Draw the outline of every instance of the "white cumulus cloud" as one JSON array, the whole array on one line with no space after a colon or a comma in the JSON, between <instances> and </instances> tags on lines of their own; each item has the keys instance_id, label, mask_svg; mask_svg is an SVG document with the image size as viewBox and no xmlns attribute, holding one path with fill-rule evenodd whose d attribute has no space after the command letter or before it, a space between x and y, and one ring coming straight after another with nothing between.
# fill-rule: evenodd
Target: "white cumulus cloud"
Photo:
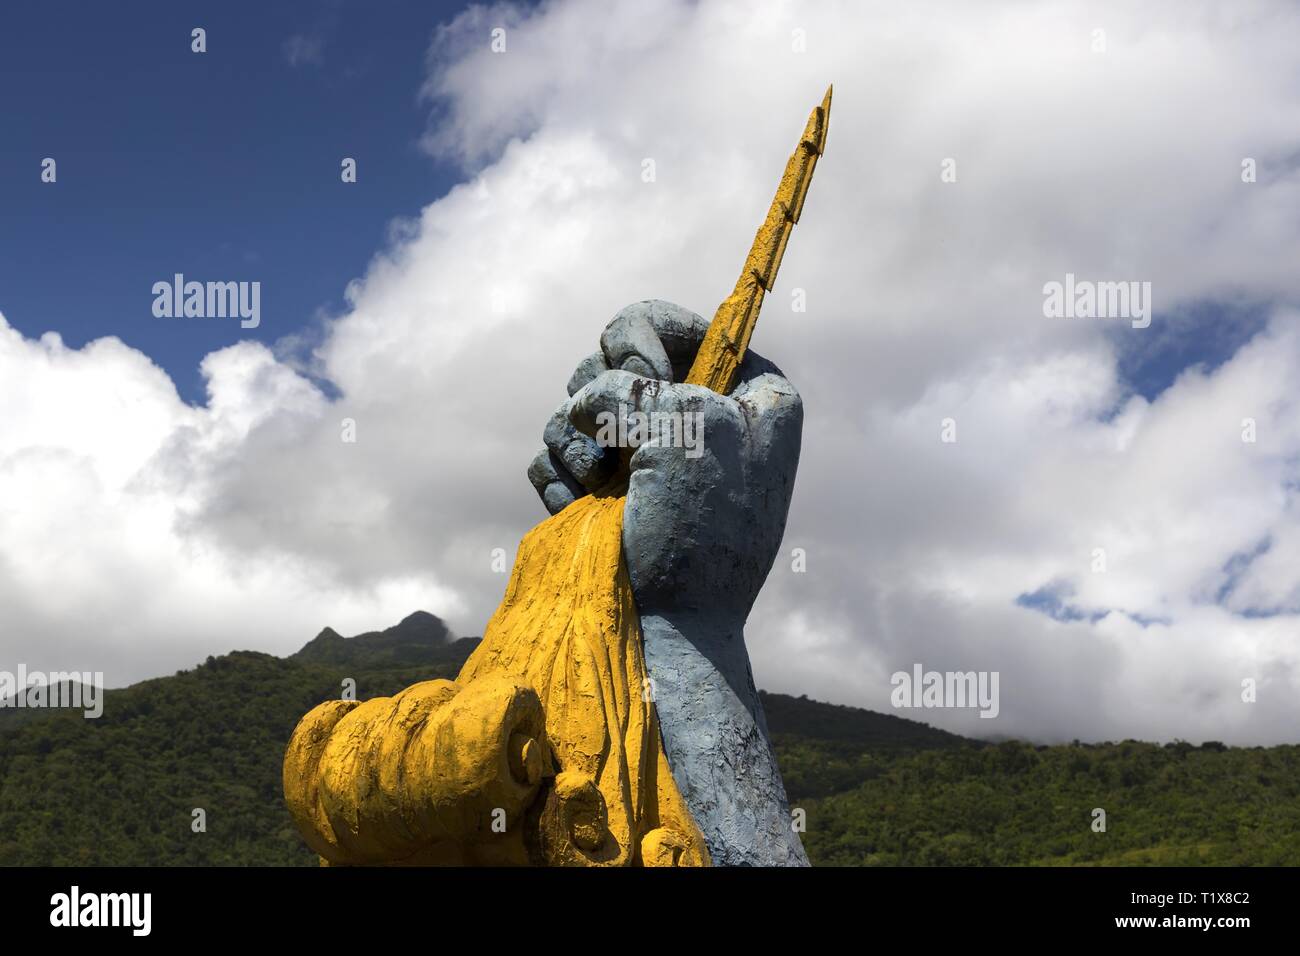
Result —
<instances>
[{"instance_id":1,"label":"white cumulus cloud","mask_svg":"<svg viewBox=\"0 0 1300 956\"><path fill-rule=\"evenodd\" d=\"M231 643L284 652L327 623L345 631L384 626L420 606L446 617L459 633L479 633L505 586L490 560L545 514L522 475L569 374L619 307L645 297L668 298L708 315L729 289L810 107L836 83L829 144L753 345L787 372L806 398L805 446L784 548L747 633L759 686L886 710L894 670L999 670L1000 717L942 709L904 713L960 731L1051 739L1135 737L1291 741L1300 715L1299 624L1300 334L1297 330L1300 177L1299 12L1286 4L1076 4L604 3L563 0L532 9L476 8L434 32L424 95L436 107L425 147L463 165L465 181L401 227L360 279L310 361L339 391L331 398L271 352L248 342L207 357L208 407L188 408L149 358L110 338L75 351L0 329L0 602L9 616L0 648L33 666L87 667L103 659L131 679L186 665ZM1043 285L1069 274L1102 281L1151 281L1157 317L1149 330L1118 320L1044 318ZM1124 371L1162 344L1205 333L1194 308L1233 324L1243 304L1265 318L1218 362L1187 368L1159 393L1147 393ZM342 419L356 421L356 443L340 441ZM791 569L793 547L806 549L807 572ZM1257 703L1241 702L1244 679L1258 683ZM492 28L506 28L506 51L491 50ZM955 422L957 441L941 442L943 420ZM1249 157L1259 180L1241 181Z\"/></svg>"}]
</instances>

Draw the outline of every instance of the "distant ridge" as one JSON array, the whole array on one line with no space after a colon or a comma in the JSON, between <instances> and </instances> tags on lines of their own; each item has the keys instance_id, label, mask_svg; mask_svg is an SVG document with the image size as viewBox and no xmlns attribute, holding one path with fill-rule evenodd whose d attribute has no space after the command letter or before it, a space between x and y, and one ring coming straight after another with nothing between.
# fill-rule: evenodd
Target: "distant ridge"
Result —
<instances>
[{"instance_id":1,"label":"distant ridge","mask_svg":"<svg viewBox=\"0 0 1300 956\"><path fill-rule=\"evenodd\" d=\"M307 662L337 665L361 665L372 669L376 668L462 662L478 642L478 638L453 639L450 631L441 619L425 611L415 611L397 624L382 631L369 632L349 638L344 637L328 626L289 659Z\"/></svg>"},{"instance_id":2,"label":"distant ridge","mask_svg":"<svg viewBox=\"0 0 1300 956\"><path fill-rule=\"evenodd\" d=\"M830 745L843 744L876 751L906 749L942 749L983 745L983 741L977 741L935 728L915 720L855 707L819 702L803 696L798 697L759 691L770 730L773 734L790 734L818 739Z\"/></svg>"}]
</instances>

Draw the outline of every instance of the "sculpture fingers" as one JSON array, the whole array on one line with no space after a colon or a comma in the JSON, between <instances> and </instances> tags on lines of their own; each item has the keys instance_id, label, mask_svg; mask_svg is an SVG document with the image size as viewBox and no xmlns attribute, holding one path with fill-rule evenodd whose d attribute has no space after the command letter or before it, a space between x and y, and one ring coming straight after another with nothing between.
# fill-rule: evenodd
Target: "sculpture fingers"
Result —
<instances>
[{"instance_id":1,"label":"sculpture fingers","mask_svg":"<svg viewBox=\"0 0 1300 956\"><path fill-rule=\"evenodd\" d=\"M550 514L554 515L586 492L581 484L569 474L563 464L548 450L542 450L533 460L528 467L527 472L528 478Z\"/></svg>"},{"instance_id":2,"label":"sculpture fingers","mask_svg":"<svg viewBox=\"0 0 1300 956\"><path fill-rule=\"evenodd\" d=\"M609 370L604 354L598 351L588 356L581 361L568 381L567 388L567 394L571 396L602 372Z\"/></svg>"},{"instance_id":3,"label":"sculpture fingers","mask_svg":"<svg viewBox=\"0 0 1300 956\"><path fill-rule=\"evenodd\" d=\"M647 303L638 303L620 310L602 332L600 341L603 354L610 369L620 369L650 378L665 381L672 381L673 368L663 344L660 340L650 319Z\"/></svg>"},{"instance_id":4,"label":"sculpture fingers","mask_svg":"<svg viewBox=\"0 0 1300 956\"><path fill-rule=\"evenodd\" d=\"M662 300L648 300L628 307L628 310L638 310L646 316L665 351L672 366L672 381L680 383L684 381L709 328L709 321L702 316L673 303Z\"/></svg>"},{"instance_id":5,"label":"sculpture fingers","mask_svg":"<svg viewBox=\"0 0 1300 956\"><path fill-rule=\"evenodd\" d=\"M745 411L748 418L753 419L768 416L795 416L802 422L802 398L790 381L778 373L764 372L741 382L731 396Z\"/></svg>"},{"instance_id":6,"label":"sculpture fingers","mask_svg":"<svg viewBox=\"0 0 1300 956\"><path fill-rule=\"evenodd\" d=\"M568 399L559 406L548 421L543 434L544 443L572 477L588 490L594 490L604 484L610 476L616 463L614 454L608 455L593 439L574 428L569 415L572 399Z\"/></svg>"},{"instance_id":7,"label":"sculpture fingers","mask_svg":"<svg viewBox=\"0 0 1300 956\"><path fill-rule=\"evenodd\" d=\"M590 437L602 448L621 446L622 442L611 441L612 430L628 424L634 413L650 414L676 411L689 396L699 399L707 398L709 390L691 386L682 386L621 370L613 370L602 374L579 390L569 402L569 419L576 430Z\"/></svg>"},{"instance_id":8,"label":"sculpture fingers","mask_svg":"<svg viewBox=\"0 0 1300 956\"><path fill-rule=\"evenodd\" d=\"M792 488L800 454L803 417L803 404L800 394L789 381L778 374L764 373L741 384L733 394L746 422L746 457L763 479L783 489L783 494L774 500L787 500Z\"/></svg>"}]
</instances>

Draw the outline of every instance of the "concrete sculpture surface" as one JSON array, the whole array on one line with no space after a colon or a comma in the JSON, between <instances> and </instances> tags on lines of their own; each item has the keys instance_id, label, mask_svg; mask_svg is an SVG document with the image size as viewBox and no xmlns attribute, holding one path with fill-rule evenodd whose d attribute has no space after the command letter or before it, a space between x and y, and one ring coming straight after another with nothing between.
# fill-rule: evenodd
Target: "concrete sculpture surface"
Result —
<instances>
[{"instance_id":1,"label":"concrete sculpture surface","mask_svg":"<svg viewBox=\"0 0 1300 956\"><path fill-rule=\"evenodd\" d=\"M777 554L793 489L803 423L800 396L776 367L747 349L766 292L770 290L826 140L831 90L811 115L734 289L710 322L673 304L649 300L622 309L601 334L601 350L580 364L527 472L551 516L526 534L520 545L503 600L457 679L421 682L390 698L322 703L301 719L283 761L285 798L300 832L324 863L336 865L807 865L793 825L745 650L743 625ZM696 424L693 446L655 440L609 448L602 433L636 434L635 416Z\"/></svg>"}]
</instances>

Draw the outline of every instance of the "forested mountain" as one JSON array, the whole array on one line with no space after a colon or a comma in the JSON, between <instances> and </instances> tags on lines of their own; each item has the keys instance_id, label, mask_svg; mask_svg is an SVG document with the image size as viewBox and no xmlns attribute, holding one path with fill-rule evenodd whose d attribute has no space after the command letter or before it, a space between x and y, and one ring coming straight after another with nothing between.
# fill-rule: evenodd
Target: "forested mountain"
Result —
<instances>
[{"instance_id":1,"label":"forested mountain","mask_svg":"<svg viewBox=\"0 0 1300 956\"><path fill-rule=\"evenodd\" d=\"M792 805L806 813L805 845L816 864L1300 863L1300 747L1239 748L1136 743L1043 747L1016 742L988 744L959 737L904 718L767 693L763 700ZM280 773L284 747L300 716L322 700L339 697L343 679L355 680L359 698L391 694L416 681L455 675L477 641L452 639L438 618L420 611L386 630L346 639L328 628L288 659L244 650L213 658L192 669L106 693L103 716L92 721L66 710L0 709L0 865L135 864L315 865L282 804ZM1092 830L1094 808L1106 810L1107 832ZM196 809L203 811L207 832L193 832Z\"/></svg>"}]
</instances>

